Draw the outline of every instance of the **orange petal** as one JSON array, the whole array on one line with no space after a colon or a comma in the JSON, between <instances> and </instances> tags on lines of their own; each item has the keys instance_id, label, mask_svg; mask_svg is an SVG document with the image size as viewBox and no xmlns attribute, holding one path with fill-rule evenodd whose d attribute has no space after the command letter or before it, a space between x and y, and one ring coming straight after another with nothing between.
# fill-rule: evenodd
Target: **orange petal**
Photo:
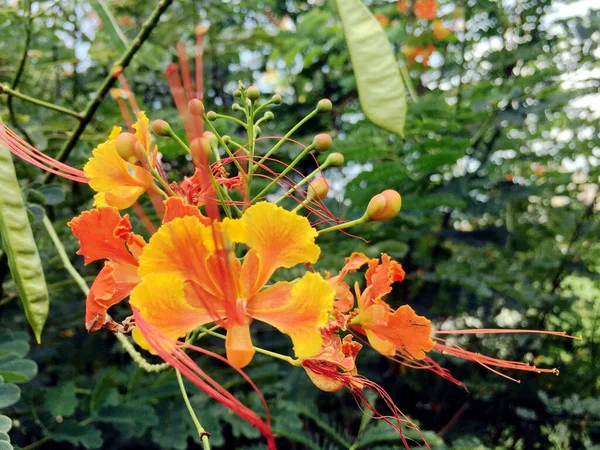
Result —
<instances>
[{"instance_id":1,"label":"orange petal","mask_svg":"<svg viewBox=\"0 0 600 450\"><path fill-rule=\"evenodd\" d=\"M345 265L339 273L345 275L349 273L352 273L358 270L365 264L373 260L362 253L358 252L353 252L349 257L345 259Z\"/></svg>"},{"instance_id":2,"label":"orange petal","mask_svg":"<svg viewBox=\"0 0 600 450\"><path fill-rule=\"evenodd\" d=\"M142 277L155 273L170 273L175 274L185 280L192 280L214 295L219 296L221 290L212 275L214 268L208 262L214 248L214 243L212 239L212 228L204 225L195 217L190 216L175 219L161 226L158 231L154 234L145 248L140 258L139 272ZM206 248L212 245L213 249Z\"/></svg>"},{"instance_id":3,"label":"orange petal","mask_svg":"<svg viewBox=\"0 0 600 450\"><path fill-rule=\"evenodd\" d=\"M98 146L93 152L93 156L84 167L84 173L89 179L90 187L99 193L112 194L108 196L103 199L110 205L121 209L131 206L143 192L153 184L153 179L151 174L141 167L127 163L117 153L113 140L109 139L108 141Z\"/></svg>"},{"instance_id":4,"label":"orange petal","mask_svg":"<svg viewBox=\"0 0 600 450\"><path fill-rule=\"evenodd\" d=\"M280 282L261 292L255 297L248 301L247 312L252 317L270 324L291 337L297 357L306 358L313 356L319 352L323 341L319 328L327 324L328 314L333 309L334 292L329 283L316 273L306 273L303 278L294 283Z\"/></svg>"},{"instance_id":5,"label":"orange petal","mask_svg":"<svg viewBox=\"0 0 600 450\"><path fill-rule=\"evenodd\" d=\"M214 318L205 309L192 306L186 301L184 287L184 279L172 273L156 273L144 276L142 282L135 287L131 293L130 304L136 307L145 320L157 328L161 333L170 338L175 339L181 337L198 326L211 322Z\"/></svg>"},{"instance_id":6,"label":"orange petal","mask_svg":"<svg viewBox=\"0 0 600 450\"><path fill-rule=\"evenodd\" d=\"M241 220L245 223L247 231L247 239L246 243L256 254L260 263L259 269L255 270L257 277L254 282L250 293L255 293L266 283L276 269L281 267L288 268L304 262L315 263L320 254L320 248L314 243L317 233L306 218L295 213L286 210L271 203L260 202L247 209Z\"/></svg>"},{"instance_id":7,"label":"orange petal","mask_svg":"<svg viewBox=\"0 0 600 450\"><path fill-rule=\"evenodd\" d=\"M185 203L181 197L170 197L164 202L165 206L165 213L162 220L163 224L169 222L176 218L191 216L198 218L201 223L205 225L210 225L210 219L202 215L197 206L183 204Z\"/></svg>"},{"instance_id":8,"label":"orange petal","mask_svg":"<svg viewBox=\"0 0 600 450\"><path fill-rule=\"evenodd\" d=\"M137 274L137 267L126 263L115 263L107 261L95 280L86 299L86 317L85 321L88 331L96 331L102 328L107 311L110 307L118 303L129 295L131 290L141 281Z\"/></svg>"},{"instance_id":9,"label":"orange petal","mask_svg":"<svg viewBox=\"0 0 600 450\"><path fill-rule=\"evenodd\" d=\"M226 342L226 350L227 358L231 364L239 368L243 368L250 363L255 353L251 339L249 325L245 324L243 325L233 325L228 328Z\"/></svg>"},{"instance_id":10,"label":"orange petal","mask_svg":"<svg viewBox=\"0 0 600 450\"><path fill-rule=\"evenodd\" d=\"M79 216L71 220L68 224L74 234L80 241L80 249L76 254L83 255L85 264L100 259L107 259L117 262L122 262L137 265L137 260L126 248L126 241L122 236L129 233L131 226L127 215L121 217L117 209L109 207L104 207L84 212Z\"/></svg>"},{"instance_id":11,"label":"orange petal","mask_svg":"<svg viewBox=\"0 0 600 450\"><path fill-rule=\"evenodd\" d=\"M376 350L380 351L373 343L369 334L369 330L374 333L379 340L391 342L399 352L408 357L416 359L422 359L426 357L425 353L431 350L435 344L431 338L431 322L423 316L418 316L412 308L407 305L403 305L393 313L389 314L386 325L376 325L370 326L367 332L371 344ZM384 354L390 353L380 352Z\"/></svg>"},{"instance_id":12,"label":"orange petal","mask_svg":"<svg viewBox=\"0 0 600 450\"><path fill-rule=\"evenodd\" d=\"M366 307L374 300L383 297L392 291L391 283L403 281L405 273L400 264L392 259L386 254L382 254L381 259L381 264L377 264L369 261L369 268L365 275L367 282L367 287L363 293L363 299Z\"/></svg>"}]
</instances>

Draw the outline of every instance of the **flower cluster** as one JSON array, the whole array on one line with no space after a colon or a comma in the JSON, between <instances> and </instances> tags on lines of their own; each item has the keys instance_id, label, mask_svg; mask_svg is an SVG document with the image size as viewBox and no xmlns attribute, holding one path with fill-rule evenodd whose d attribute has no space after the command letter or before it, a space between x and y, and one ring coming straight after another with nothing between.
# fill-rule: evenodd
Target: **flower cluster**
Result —
<instances>
[{"instance_id":1,"label":"flower cluster","mask_svg":"<svg viewBox=\"0 0 600 450\"><path fill-rule=\"evenodd\" d=\"M132 106L138 120L127 133L115 127L106 142L97 147L82 172L47 158L2 125L0 129L0 141L20 157L76 181L87 182L95 192L94 207L68 222L78 241L85 264L104 259L104 265L92 285L86 301L85 327L91 332L106 328L117 333L132 333L135 343L166 361L206 392L258 428L275 449L274 437L267 422L236 399L198 367L188 353L194 351L218 357L196 344L201 336L212 335L225 339L226 361L238 371L249 364L257 351L303 368L317 387L330 393L346 387L373 416L386 421L397 430L408 449L402 427L417 427L405 417L381 387L359 374L356 360L364 345L406 366L430 370L456 383L461 384L428 355L436 351L471 360L495 371L491 366L537 372L556 372L521 363L505 361L472 353L438 336L445 334L519 332L515 330L477 330L433 331L431 322L406 304L395 308L385 301L394 283L403 281L405 274L402 265L385 254L373 259L355 251L335 275L315 271L312 266L320 257L319 235L368 222L394 219L401 209L401 194L389 189L372 198L363 216L347 223L337 219L324 204L330 188L321 171L344 164L342 154L331 154L317 170L306 176L294 170L297 163L312 152L327 152L333 144L330 135L319 134L291 164L284 164L271 156L289 138L270 138L278 141L264 155L257 155L256 144L260 137L260 123L274 116L269 110L259 119L258 113L282 100L278 95L261 104L258 88L239 85L234 109L243 112L245 121L204 109L203 102L178 91L178 103L187 101L184 119L189 145L176 135L167 123L159 119L150 124L146 115ZM173 138L190 157L191 169L183 181L170 181L162 165L159 148L150 130L158 137ZM253 345L251 327L254 320L266 323L290 338L294 357L279 354ZM245 129L249 138L245 144L219 134L210 122L230 119ZM133 314L121 324L110 317L110 308L128 298ZM134 231L128 215L120 212L131 207L151 235L148 241ZM367 389L375 390L391 413L379 414L362 393ZM274 281L281 271L304 264L304 274L290 281ZM146 194L161 224L157 227L137 201ZM364 287L348 285L347 276L366 267ZM310 116L331 110L331 102L322 99ZM175 86L178 73L169 74Z\"/></svg>"}]
</instances>

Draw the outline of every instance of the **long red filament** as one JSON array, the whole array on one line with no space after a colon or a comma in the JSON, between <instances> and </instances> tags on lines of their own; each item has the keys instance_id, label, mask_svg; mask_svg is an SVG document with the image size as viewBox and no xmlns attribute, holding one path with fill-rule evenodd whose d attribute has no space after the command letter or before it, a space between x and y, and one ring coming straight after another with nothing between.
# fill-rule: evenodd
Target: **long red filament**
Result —
<instances>
[{"instance_id":1,"label":"long red filament","mask_svg":"<svg viewBox=\"0 0 600 450\"><path fill-rule=\"evenodd\" d=\"M18 157L31 164L48 172L55 174L64 178L83 183L88 183L89 179L85 176L84 172L54 159L40 151L25 141L4 124L0 120L0 143L6 147L10 151Z\"/></svg>"},{"instance_id":2,"label":"long red filament","mask_svg":"<svg viewBox=\"0 0 600 450\"><path fill-rule=\"evenodd\" d=\"M123 73L121 73L118 78L120 84L125 92L126 92L127 98L130 104L135 115L137 115L140 111L140 110L136 102L134 94L129 85Z\"/></svg>"},{"instance_id":3,"label":"long red filament","mask_svg":"<svg viewBox=\"0 0 600 450\"><path fill-rule=\"evenodd\" d=\"M144 319L136 308L132 307L136 323L151 348L165 361L178 370L187 378L205 393L225 406L241 418L259 430L267 440L269 450L275 450L275 439L270 427L270 414L264 398L255 384L241 370L234 367L223 357L200 347L172 340L161 334L157 329ZM263 421L257 414L246 406L209 376L183 351L182 347L188 348L221 361L234 368L251 386L259 396L267 414L267 422Z\"/></svg>"},{"instance_id":4,"label":"long red filament","mask_svg":"<svg viewBox=\"0 0 600 450\"><path fill-rule=\"evenodd\" d=\"M188 110L186 97L179 73L177 64L172 63L167 66L165 74L177 109L185 129L188 140L190 142L197 137L194 123L191 115Z\"/></svg>"}]
</instances>

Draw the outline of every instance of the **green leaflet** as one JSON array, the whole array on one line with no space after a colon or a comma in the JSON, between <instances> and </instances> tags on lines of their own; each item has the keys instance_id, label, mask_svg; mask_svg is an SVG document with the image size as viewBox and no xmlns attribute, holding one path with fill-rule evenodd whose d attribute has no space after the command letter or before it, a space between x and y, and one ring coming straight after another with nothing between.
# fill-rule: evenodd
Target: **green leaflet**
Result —
<instances>
[{"instance_id":1,"label":"green leaflet","mask_svg":"<svg viewBox=\"0 0 600 450\"><path fill-rule=\"evenodd\" d=\"M91 5L103 24L103 30L105 30L110 39L120 52L125 51L129 45L127 39L120 28L112 14L103 0L92 0Z\"/></svg>"},{"instance_id":2,"label":"green leaflet","mask_svg":"<svg viewBox=\"0 0 600 450\"><path fill-rule=\"evenodd\" d=\"M41 343L41 333L48 314L49 306L49 297L41 262L29 222L19 184L16 175L10 152L0 145L0 210L0 233L2 240L2 246L7 255L11 274L16 284L28 321L34 332L37 341Z\"/></svg>"},{"instance_id":3,"label":"green leaflet","mask_svg":"<svg viewBox=\"0 0 600 450\"><path fill-rule=\"evenodd\" d=\"M404 128L407 107L404 84L390 43L382 27L361 0L336 0L350 54L356 80L361 106L367 118L375 125L404 137Z\"/></svg>"}]
</instances>

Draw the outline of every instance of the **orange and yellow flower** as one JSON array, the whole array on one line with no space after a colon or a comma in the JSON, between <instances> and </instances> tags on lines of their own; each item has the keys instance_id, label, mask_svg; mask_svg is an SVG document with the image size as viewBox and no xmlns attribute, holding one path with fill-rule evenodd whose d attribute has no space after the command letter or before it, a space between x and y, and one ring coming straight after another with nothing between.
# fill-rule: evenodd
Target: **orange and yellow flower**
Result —
<instances>
[{"instance_id":1,"label":"orange and yellow flower","mask_svg":"<svg viewBox=\"0 0 600 450\"><path fill-rule=\"evenodd\" d=\"M249 363L254 355L249 326L253 319L264 321L291 337L296 355L300 358L307 358L320 352L323 340L319 328L325 325L333 306L334 292L329 283L318 274L308 273L294 282L278 282L263 289L275 271L280 268L290 268L301 263L315 263L321 251L314 241L317 234L305 218L269 203L262 202L248 208L240 219L225 219L207 226L197 217L175 218L161 227L145 247L140 258L138 272L143 281L132 291L130 302L148 322L169 338L179 338L199 326L215 321L227 329L226 347L228 360L237 367L243 367ZM234 243L246 244L248 250L241 263L236 257L232 247ZM142 346L149 347L139 330L134 330L134 337Z\"/></svg>"},{"instance_id":2,"label":"orange and yellow flower","mask_svg":"<svg viewBox=\"0 0 600 450\"><path fill-rule=\"evenodd\" d=\"M134 153L139 144L138 158L133 158L129 161L123 158L117 150L115 143L121 132L121 127L114 127L107 141L100 145L93 151L93 155L84 167L85 176L89 178L89 184L97 193L95 197L95 206L111 206L122 210L129 207L146 191L155 188L154 178L147 168L133 162L141 157L151 165L154 164L156 153L149 130L148 119L144 113L140 112L137 117L137 123L132 126L136 129L135 140L132 144Z\"/></svg>"}]
</instances>

